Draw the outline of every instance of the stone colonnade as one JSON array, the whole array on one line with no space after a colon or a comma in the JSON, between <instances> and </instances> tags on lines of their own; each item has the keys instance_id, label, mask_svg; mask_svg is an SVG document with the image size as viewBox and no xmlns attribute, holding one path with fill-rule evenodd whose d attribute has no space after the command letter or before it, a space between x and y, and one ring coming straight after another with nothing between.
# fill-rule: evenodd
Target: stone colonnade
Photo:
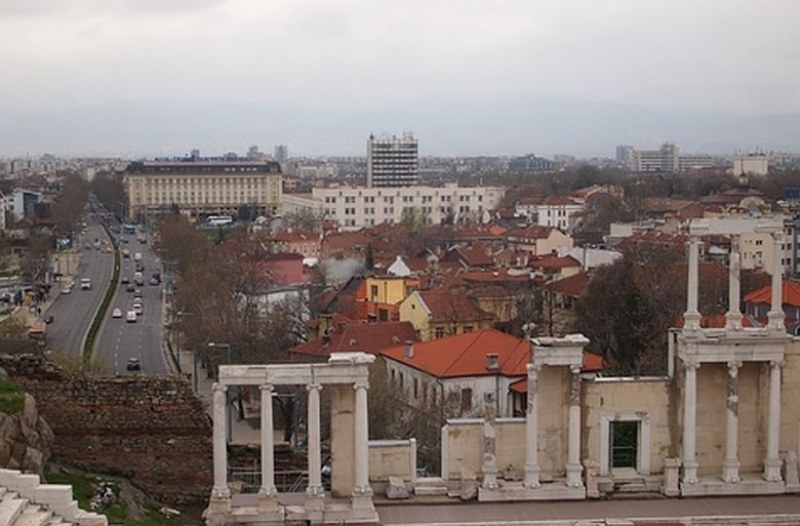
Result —
<instances>
[{"instance_id":1,"label":"stone colonnade","mask_svg":"<svg viewBox=\"0 0 800 526\"><path fill-rule=\"evenodd\" d=\"M570 373L569 416L566 473L566 486L573 488L583 488L582 473L584 468L580 462L581 428L581 372L583 361L583 349L589 340L578 333L561 338L541 338L532 340L532 358L527 367L526 457L524 472L524 487L534 489L541 487L540 476L539 451L538 435L539 431L539 375L543 367L569 367Z\"/></svg>"},{"instance_id":2,"label":"stone colonnade","mask_svg":"<svg viewBox=\"0 0 800 526\"><path fill-rule=\"evenodd\" d=\"M322 514L324 510L324 492L321 475L320 392L325 385L342 386L351 385L355 391L354 418L351 440L344 441L352 445L352 451L339 451L339 455L352 456L352 461L343 464L352 466L352 476L342 477L354 481L351 494L352 509L366 511L367 515L374 514L369 483L367 391L368 387L368 365L374 360L374 356L361 353L339 353L324 364L300 364L248 366L221 366L219 381L213 385L213 434L214 480L209 513L230 513L231 497L227 477L227 449L225 429L227 412L226 391L230 385L258 385L261 395L261 478L258 496L258 512L264 514L279 513L278 493L275 482L272 400L275 386L305 384L308 395L308 483L305 510Z\"/></svg>"},{"instance_id":3,"label":"stone colonnade","mask_svg":"<svg viewBox=\"0 0 800 526\"><path fill-rule=\"evenodd\" d=\"M699 236L708 232L704 227L694 225L690 228L687 303L679 353L684 369L682 482L685 487L699 484L696 444L697 380L698 371L703 364L723 364L727 366L727 379L725 449L721 479L730 485L741 481L738 453L739 399L738 374L745 361L767 363L770 367L767 436L767 446L764 461L763 479L768 482L781 482L779 450L781 391L781 369L783 365L784 343L789 340L784 325L784 314L782 308L782 226L775 225L755 230L771 234L773 241L773 260L771 284L771 302L766 329L743 329L740 303L741 266L740 234L732 233L729 267L729 304L724 330L700 328L701 315L698 309L699 267Z\"/></svg>"}]
</instances>

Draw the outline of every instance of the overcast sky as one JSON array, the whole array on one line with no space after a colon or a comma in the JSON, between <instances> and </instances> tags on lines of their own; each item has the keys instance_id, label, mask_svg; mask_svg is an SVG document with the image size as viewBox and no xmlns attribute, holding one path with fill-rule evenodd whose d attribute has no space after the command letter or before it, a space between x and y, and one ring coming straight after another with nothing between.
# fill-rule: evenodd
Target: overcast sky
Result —
<instances>
[{"instance_id":1,"label":"overcast sky","mask_svg":"<svg viewBox=\"0 0 800 526\"><path fill-rule=\"evenodd\" d=\"M360 110L429 98L456 97L464 99L535 93L557 93L592 101L632 104L658 110L710 110L734 113L800 113L800 0L535 0L460 1L450 0L287 1L255 0L0 0L0 110L64 109L156 97L206 101L293 103L311 109Z\"/></svg>"}]
</instances>

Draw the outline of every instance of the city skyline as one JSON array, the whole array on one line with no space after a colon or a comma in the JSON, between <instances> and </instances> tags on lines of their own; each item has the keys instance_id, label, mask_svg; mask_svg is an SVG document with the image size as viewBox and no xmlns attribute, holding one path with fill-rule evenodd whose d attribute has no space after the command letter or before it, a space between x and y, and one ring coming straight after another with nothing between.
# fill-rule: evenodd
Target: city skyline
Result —
<instances>
[{"instance_id":1,"label":"city skyline","mask_svg":"<svg viewBox=\"0 0 800 526\"><path fill-rule=\"evenodd\" d=\"M631 0L609 2L482 2L460 5L457 12L444 3L408 2L279 3L244 0L7 0L0 5L0 30L15 52L2 55L5 82L0 88L0 139L8 156L27 153L156 155L185 153L191 148L225 151L238 144L291 144L294 152L305 155L351 155L363 152L363 139L371 133L412 131L419 137L421 155L571 153L581 156L607 155L616 144L636 143L653 147L666 140L683 143L688 151L715 153L754 148L800 150L800 79L800 36L793 30L800 6L787 0L758 4L742 1L654 1L643 5Z\"/></svg>"}]
</instances>

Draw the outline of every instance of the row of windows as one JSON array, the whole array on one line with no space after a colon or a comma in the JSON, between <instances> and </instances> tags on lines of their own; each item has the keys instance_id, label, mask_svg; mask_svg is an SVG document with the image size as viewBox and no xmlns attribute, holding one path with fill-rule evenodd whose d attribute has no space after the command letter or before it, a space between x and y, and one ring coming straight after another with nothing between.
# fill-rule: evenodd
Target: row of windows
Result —
<instances>
[{"instance_id":1,"label":"row of windows","mask_svg":"<svg viewBox=\"0 0 800 526\"><path fill-rule=\"evenodd\" d=\"M245 178L237 177L192 177L190 178L141 178L131 179L135 183L143 183L147 186L179 185L198 185L202 186L224 184L234 184L259 185L274 182L279 180L279 178L255 177L249 177Z\"/></svg>"},{"instance_id":2,"label":"row of windows","mask_svg":"<svg viewBox=\"0 0 800 526\"><path fill-rule=\"evenodd\" d=\"M440 394L438 393L437 384L432 382L428 382L415 377L410 379L410 390L414 399L420 401L424 404L435 404ZM473 393L471 388L466 387L461 389L460 396L460 408L462 412L467 412L472 410L473 406ZM401 389L405 389L405 377L404 372L391 368L391 381Z\"/></svg>"},{"instance_id":3,"label":"row of windows","mask_svg":"<svg viewBox=\"0 0 800 526\"><path fill-rule=\"evenodd\" d=\"M479 203L483 201L483 195L476 196L462 195L457 199L461 202L470 202L472 197L476 197ZM337 196L325 196L324 201L325 204L337 204ZM344 204L356 204L356 196L344 196ZM402 196L402 203L413 204L415 201L415 196ZM382 201L386 204L394 204L395 196L384 196ZM432 202L433 198L432 196L421 196L420 200L422 204ZM375 196L367 196L363 198L363 203L375 203ZM440 202L444 203L451 202L452 196L440 196Z\"/></svg>"}]
</instances>

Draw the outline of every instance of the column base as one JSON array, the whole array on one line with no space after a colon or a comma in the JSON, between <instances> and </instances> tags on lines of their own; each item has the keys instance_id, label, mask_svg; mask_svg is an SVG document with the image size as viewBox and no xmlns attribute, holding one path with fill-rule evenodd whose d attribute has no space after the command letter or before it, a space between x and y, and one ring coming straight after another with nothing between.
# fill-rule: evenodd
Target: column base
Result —
<instances>
[{"instance_id":1,"label":"column base","mask_svg":"<svg viewBox=\"0 0 800 526\"><path fill-rule=\"evenodd\" d=\"M767 314L768 323L766 328L783 333L787 331L786 330L784 322L785 316L783 312L772 312L772 311Z\"/></svg>"},{"instance_id":2,"label":"column base","mask_svg":"<svg viewBox=\"0 0 800 526\"><path fill-rule=\"evenodd\" d=\"M769 458L764 461L764 472L762 476L763 479L768 482L782 482L781 469L781 460L778 458Z\"/></svg>"},{"instance_id":3,"label":"column base","mask_svg":"<svg viewBox=\"0 0 800 526\"><path fill-rule=\"evenodd\" d=\"M225 514L231 512L231 499L230 490L227 488L213 488L206 513L213 515L218 514Z\"/></svg>"},{"instance_id":4,"label":"column base","mask_svg":"<svg viewBox=\"0 0 800 526\"><path fill-rule=\"evenodd\" d=\"M732 484L739 483L741 480L739 474L740 462L736 459L725 459L723 462L722 480L727 483Z\"/></svg>"},{"instance_id":5,"label":"column base","mask_svg":"<svg viewBox=\"0 0 800 526\"><path fill-rule=\"evenodd\" d=\"M583 485L582 475L583 471L583 466L579 463L568 463L566 467L566 472L567 476L566 481L566 486L576 488L584 486Z\"/></svg>"},{"instance_id":6,"label":"column base","mask_svg":"<svg viewBox=\"0 0 800 526\"><path fill-rule=\"evenodd\" d=\"M541 486L539 478L540 472L540 467L536 464L529 464L525 463L524 486L528 488L537 488Z\"/></svg>"},{"instance_id":7,"label":"column base","mask_svg":"<svg viewBox=\"0 0 800 526\"><path fill-rule=\"evenodd\" d=\"M684 312L684 323L683 330L693 331L697 331L701 329L700 323L701 317L700 312Z\"/></svg>"},{"instance_id":8,"label":"column base","mask_svg":"<svg viewBox=\"0 0 800 526\"><path fill-rule=\"evenodd\" d=\"M268 489L264 488L260 488L258 495L258 508L260 512L271 513L278 512L280 508L277 498L277 492L275 488Z\"/></svg>"},{"instance_id":9,"label":"column base","mask_svg":"<svg viewBox=\"0 0 800 526\"><path fill-rule=\"evenodd\" d=\"M728 312L725 316L726 320L725 330L729 332L737 332L743 330L742 321L742 314L732 313Z\"/></svg>"},{"instance_id":10,"label":"column base","mask_svg":"<svg viewBox=\"0 0 800 526\"><path fill-rule=\"evenodd\" d=\"M697 473L698 467L698 463L694 461L683 461L683 477L681 481L684 484L692 485L698 483Z\"/></svg>"},{"instance_id":11,"label":"column base","mask_svg":"<svg viewBox=\"0 0 800 526\"><path fill-rule=\"evenodd\" d=\"M482 482L481 487L486 490L495 490L499 487L497 480L497 469L485 469L483 474L483 478Z\"/></svg>"}]
</instances>

